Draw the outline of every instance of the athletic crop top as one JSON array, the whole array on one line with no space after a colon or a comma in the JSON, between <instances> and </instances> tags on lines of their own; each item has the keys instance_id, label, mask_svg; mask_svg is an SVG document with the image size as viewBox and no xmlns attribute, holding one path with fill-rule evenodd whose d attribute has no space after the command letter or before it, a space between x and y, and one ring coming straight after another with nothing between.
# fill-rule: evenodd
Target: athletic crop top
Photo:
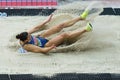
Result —
<instances>
[{"instance_id":1,"label":"athletic crop top","mask_svg":"<svg viewBox=\"0 0 120 80\"><path fill-rule=\"evenodd\" d=\"M31 44L36 45L40 47L44 47L45 45L48 41L48 40L39 36L38 37L32 36L31 35L31 40L26 44Z\"/></svg>"}]
</instances>

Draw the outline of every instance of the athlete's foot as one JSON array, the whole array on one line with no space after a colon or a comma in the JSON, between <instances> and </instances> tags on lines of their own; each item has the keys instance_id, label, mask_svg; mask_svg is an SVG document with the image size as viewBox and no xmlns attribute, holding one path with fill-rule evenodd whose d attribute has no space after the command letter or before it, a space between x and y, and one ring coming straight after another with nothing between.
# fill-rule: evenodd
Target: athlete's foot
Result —
<instances>
[{"instance_id":1,"label":"athlete's foot","mask_svg":"<svg viewBox=\"0 0 120 80\"><path fill-rule=\"evenodd\" d=\"M90 11L86 10L79 16L83 19L87 19L86 18L88 15L89 12Z\"/></svg>"},{"instance_id":2,"label":"athlete's foot","mask_svg":"<svg viewBox=\"0 0 120 80\"><path fill-rule=\"evenodd\" d=\"M93 2L89 5L88 6L80 16L82 19L86 19L86 18L90 12L92 8L92 6L96 4L97 3L99 2L95 1Z\"/></svg>"},{"instance_id":3,"label":"athlete's foot","mask_svg":"<svg viewBox=\"0 0 120 80\"><path fill-rule=\"evenodd\" d=\"M92 23L87 23L86 27L85 28L86 31L88 32L93 30L93 28L91 24Z\"/></svg>"}]
</instances>

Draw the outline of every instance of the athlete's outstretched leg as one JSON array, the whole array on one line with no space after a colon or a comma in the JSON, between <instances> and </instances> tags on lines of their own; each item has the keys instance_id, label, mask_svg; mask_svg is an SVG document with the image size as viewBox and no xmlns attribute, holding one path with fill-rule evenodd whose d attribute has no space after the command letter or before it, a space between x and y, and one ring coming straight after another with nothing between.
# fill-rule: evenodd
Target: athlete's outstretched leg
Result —
<instances>
[{"instance_id":1,"label":"athlete's outstretched leg","mask_svg":"<svg viewBox=\"0 0 120 80\"><path fill-rule=\"evenodd\" d=\"M73 25L77 22L81 20L84 20L80 17L73 19L62 23L58 25L54 26L50 28L40 36L45 37L49 37L51 35L61 31L63 28L69 27Z\"/></svg>"},{"instance_id":2,"label":"athlete's outstretched leg","mask_svg":"<svg viewBox=\"0 0 120 80\"><path fill-rule=\"evenodd\" d=\"M73 31L70 33L63 33L54 38L50 40L49 39L49 43L48 41L45 46L48 47L54 44L56 46L57 46L64 42L64 40L68 39L72 39L77 37L83 34L84 33L92 30L92 25L89 23L88 23L85 28L86 29L84 29L81 31Z\"/></svg>"},{"instance_id":3,"label":"athlete's outstretched leg","mask_svg":"<svg viewBox=\"0 0 120 80\"><path fill-rule=\"evenodd\" d=\"M90 11L86 10L80 15L80 17L67 21L53 27L52 27L45 32L40 36L45 37L49 37L51 35L56 33L60 31L64 28L69 27L73 25L77 22L81 20L87 19L85 18L88 16L88 12Z\"/></svg>"}]
</instances>

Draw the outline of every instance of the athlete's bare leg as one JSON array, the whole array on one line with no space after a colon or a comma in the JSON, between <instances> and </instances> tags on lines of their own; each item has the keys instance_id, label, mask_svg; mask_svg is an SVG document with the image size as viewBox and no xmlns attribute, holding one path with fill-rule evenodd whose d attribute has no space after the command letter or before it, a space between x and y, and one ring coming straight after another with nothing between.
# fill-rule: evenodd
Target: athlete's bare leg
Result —
<instances>
[{"instance_id":1,"label":"athlete's bare leg","mask_svg":"<svg viewBox=\"0 0 120 80\"><path fill-rule=\"evenodd\" d=\"M81 35L86 32L88 32L92 30L92 25L91 24L87 24L87 25L84 29L80 31L75 31L77 30L73 31L72 31L68 33L63 33L50 40L49 39L49 43L48 41L45 46L48 47L54 44L56 46L57 46L64 42L64 40L68 39L72 39L77 37Z\"/></svg>"},{"instance_id":2,"label":"athlete's bare leg","mask_svg":"<svg viewBox=\"0 0 120 80\"><path fill-rule=\"evenodd\" d=\"M40 35L43 37L49 37L51 35L61 31L63 28L69 27L73 25L77 22L81 20L84 20L80 17L73 19L62 23L58 25L54 26L50 28L42 34Z\"/></svg>"}]
</instances>

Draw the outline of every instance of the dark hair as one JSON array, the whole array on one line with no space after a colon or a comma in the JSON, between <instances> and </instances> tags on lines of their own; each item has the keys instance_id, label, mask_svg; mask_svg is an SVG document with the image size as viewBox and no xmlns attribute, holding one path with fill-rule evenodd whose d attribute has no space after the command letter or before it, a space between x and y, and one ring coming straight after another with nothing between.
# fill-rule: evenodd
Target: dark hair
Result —
<instances>
[{"instance_id":1,"label":"dark hair","mask_svg":"<svg viewBox=\"0 0 120 80\"><path fill-rule=\"evenodd\" d=\"M26 40L28 36L28 32L23 32L21 33L17 35L16 34L16 39L20 39L21 41L25 41Z\"/></svg>"}]
</instances>

